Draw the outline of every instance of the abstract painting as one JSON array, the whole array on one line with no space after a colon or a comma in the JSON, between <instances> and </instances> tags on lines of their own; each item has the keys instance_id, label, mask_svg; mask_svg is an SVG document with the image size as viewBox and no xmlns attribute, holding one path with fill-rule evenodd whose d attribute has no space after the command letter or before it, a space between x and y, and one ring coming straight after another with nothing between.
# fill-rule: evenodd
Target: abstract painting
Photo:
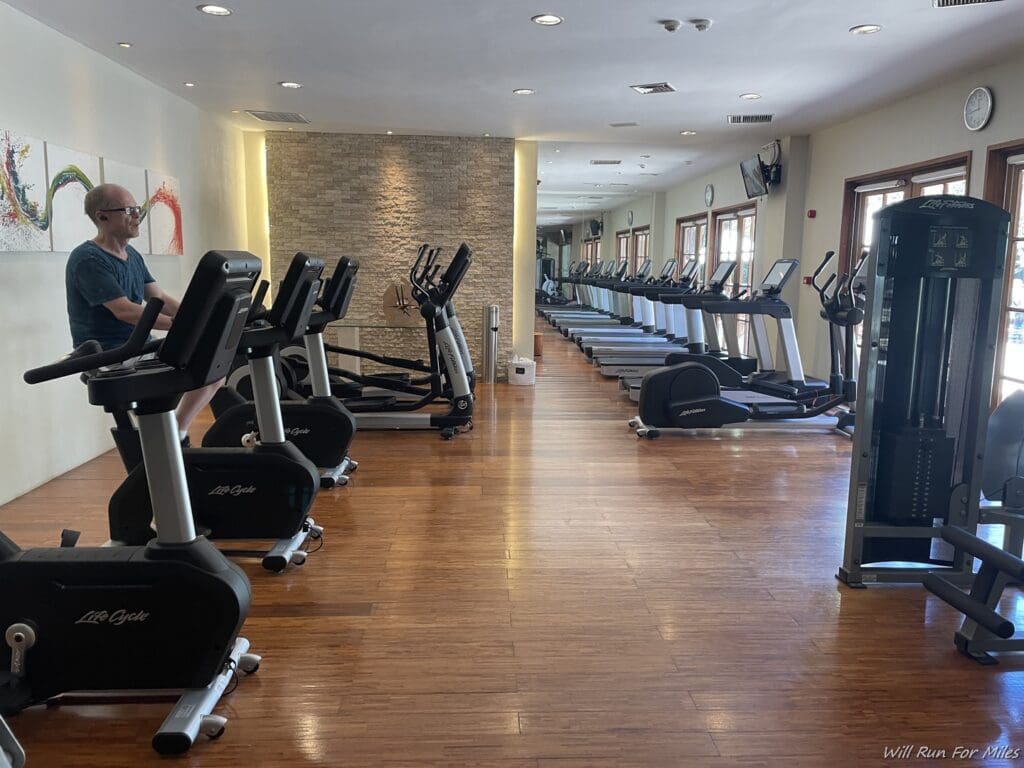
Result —
<instances>
[{"instance_id":1,"label":"abstract painting","mask_svg":"<svg viewBox=\"0 0 1024 768\"><path fill-rule=\"evenodd\" d=\"M0 130L0 251L11 252L51 251L44 141Z\"/></svg>"},{"instance_id":2,"label":"abstract painting","mask_svg":"<svg viewBox=\"0 0 1024 768\"><path fill-rule=\"evenodd\" d=\"M86 192L100 182L100 160L95 156L47 143L47 155L50 178L49 194L52 207L51 219L52 223L53 251L58 252L69 252L82 243L96 235L96 227L84 213L84 200Z\"/></svg>"},{"instance_id":3,"label":"abstract painting","mask_svg":"<svg viewBox=\"0 0 1024 768\"><path fill-rule=\"evenodd\" d=\"M183 255L182 219L179 184L176 178L149 170L147 172L148 184L147 217L150 221L151 253L162 255Z\"/></svg>"},{"instance_id":4,"label":"abstract painting","mask_svg":"<svg viewBox=\"0 0 1024 768\"><path fill-rule=\"evenodd\" d=\"M138 204L144 206L147 200L146 187L146 169L103 158L103 182L116 184L125 188L130 192ZM140 224L139 237L130 244L141 253L147 254L151 253L149 217L145 215Z\"/></svg>"}]
</instances>

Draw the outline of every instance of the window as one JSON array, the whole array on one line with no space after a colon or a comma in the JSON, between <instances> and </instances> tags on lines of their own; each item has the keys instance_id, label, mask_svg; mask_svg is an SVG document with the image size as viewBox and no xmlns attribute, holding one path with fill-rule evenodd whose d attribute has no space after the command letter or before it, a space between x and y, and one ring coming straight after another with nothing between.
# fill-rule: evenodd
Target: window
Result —
<instances>
[{"instance_id":1,"label":"window","mask_svg":"<svg viewBox=\"0 0 1024 768\"><path fill-rule=\"evenodd\" d=\"M840 257L837 269L838 273L848 272L864 252L870 248L874 232L874 214L884 207L909 198L938 194L966 195L969 171L970 153L965 153L847 180L844 201L843 227L839 251Z\"/></svg>"},{"instance_id":2,"label":"window","mask_svg":"<svg viewBox=\"0 0 1024 768\"><path fill-rule=\"evenodd\" d=\"M997 354L993 398L997 403L1018 389L1024 388L1024 153L1005 159L1005 184L1003 205L1011 214L1006 270L1004 274L1005 287L999 347Z\"/></svg>"},{"instance_id":3,"label":"window","mask_svg":"<svg viewBox=\"0 0 1024 768\"><path fill-rule=\"evenodd\" d=\"M647 227L637 228L632 231L632 246L630 250L630 262L629 275L635 275L638 268L648 257L649 249L649 239L650 229L648 225Z\"/></svg>"},{"instance_id":4,"label":"window","mask_svg":"<svg viewBox=\"0 0 1024 768\"><path fill-rule=\"evenodd\" d=\"M630 232L627 230L616 232L616 264L618 265L629 260L629 248Z\"/></svg>"},{"instance_id":5,"label":"window","mask_svg":"<svg viewBox=\"0 0 1024 768\"><path fill-rule=\"evenodd\" d=\"M852 266L869 250L874 237L875 215L882 208L909 198L939 194L966 195L971 153L965 153L847 180L844 199L843 225L836 271L839 275L850 272ZM860 348L863 330L862 323L854 329L856 345Z\"/></svg>"},{"instance_id":6,"label":"window","mask_svg":"<svg viewBox=\"0 0 1024 768\"><path fill-rule=\"evenodd\" d=\"M697 259L699 266L698 274L702 276L705 274L705 265L707 258L707 215L703 215L677 219L676 224L676 247L675 251L676 263L676 273L674 277L678 276L678 272L686 262L692 259Z\"/></svg>"},{"instance_id":7,"label":"window","mask_svg":"<svg viewBox=\"0 0 1024 768\"><path fill-rule=\"evenodd\" d=\"M732 295L736 296L743 291L750 293L752 288L755 245L756 207L743 206L736 207L712 212L712 229L714 240L712 249L713 261L710 266L712 270L722 261L735 261L737 265L732 274ZM748 335L749 319L742 315L735 315L735 319L738 340L742 351L748 352Z\"/></svg>"},{"instance_id":8,"label":"window","mask_svg":"<svg viewBox=\"0 0 1024 768\"><path fill-rule=\"evenodd\" d=\"M592 265L600 261L600 249L601 243L600 239L583 240L582 260L588 264Z\"/></svg>"}]
</instances>

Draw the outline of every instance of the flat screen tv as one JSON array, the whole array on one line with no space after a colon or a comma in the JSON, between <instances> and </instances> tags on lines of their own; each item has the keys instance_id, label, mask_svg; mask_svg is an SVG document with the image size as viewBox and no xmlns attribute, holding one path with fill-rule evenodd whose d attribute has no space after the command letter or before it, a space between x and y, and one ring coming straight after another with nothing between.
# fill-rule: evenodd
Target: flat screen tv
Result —
<instances>
[{"instance_id":1,"label":"flat screen tv","mask_svg":"<svg viewBox=\"0 0 1024 768\"><path fill-rule=\"evenodd\" d=\"M756 155L748 159L741 161L740 166L741 173L748 200L768 194L768 189L767 179L765 171L765 167L762 163L759 156Z\"/></svg>"}]
</instances>

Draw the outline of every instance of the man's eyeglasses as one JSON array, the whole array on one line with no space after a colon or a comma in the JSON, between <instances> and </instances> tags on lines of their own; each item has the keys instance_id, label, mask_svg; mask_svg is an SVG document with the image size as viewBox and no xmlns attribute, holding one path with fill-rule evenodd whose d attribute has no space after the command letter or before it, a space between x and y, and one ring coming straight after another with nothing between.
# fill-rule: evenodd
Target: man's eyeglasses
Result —
<instances>
[{"instance_id":1,"label":"man's eyeglasses","mask_svg":"<svg viewBox=\"0 0 1024 768\"><path fill-rule=\"evenodd\" d=\"M124 214L130 217L140 217L142 212L142 207L138 206L129 206L131 207L126 207L110 209L100 209L101 212L113 213L115 212Z\"/></svg>"}]
</instances>

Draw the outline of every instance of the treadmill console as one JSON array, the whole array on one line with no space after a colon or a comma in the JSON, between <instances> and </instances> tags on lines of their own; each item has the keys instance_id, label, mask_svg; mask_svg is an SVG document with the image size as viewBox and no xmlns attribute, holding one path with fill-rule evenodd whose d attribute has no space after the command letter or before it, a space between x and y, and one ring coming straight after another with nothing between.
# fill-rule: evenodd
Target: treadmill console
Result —
<instances>
[{"instance_id":1,"label":"treadmill console","mask_svg":"<svg viewBox=\"0 0 1024 768\"><path fill-rule=\"evenodd\" d=\"M684 264L680 271L679 278L679 283L691 283L694 279L698 270L699 265L696 259L689 259Z\"/></svg>"},{"instance_id":2,"label":"treadmill console","mask_svg":"<svg viewBox=\"0 0 1024 768\"><path fill-rule=\"evenodd\" d=\"M799 265L799 261L795 259L780 259L775 262L766 275L759 288L760 293L764 296L774 296L779 294L792 275Z\"/></svg>"},{"instance_id":3,"label":"treadmill console","mask_svg":"<svg viewBox=\"0 0 1024 768\"><path fill-rule=\"evenodd\" d=\"M724 261L719 263L709 279L709 289L715 292L721 292L726 282L729 278L734 270L736 265L736 261Z\"/></svg>"}]
</instances>

